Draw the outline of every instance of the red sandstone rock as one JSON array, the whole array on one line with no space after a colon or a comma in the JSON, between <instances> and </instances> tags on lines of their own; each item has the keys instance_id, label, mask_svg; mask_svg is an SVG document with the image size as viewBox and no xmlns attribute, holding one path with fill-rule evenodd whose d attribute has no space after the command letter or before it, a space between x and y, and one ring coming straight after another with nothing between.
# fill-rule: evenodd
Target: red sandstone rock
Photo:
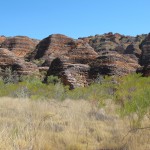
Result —
<instances>
[{"instance_id":1,"label":"red sandstone rock","mask_svg":"<svg viewBox=\"0 0 150 150\"><path fill-rule=\"evenodd\" d=\"M37 66L33 64L30 62L26 62L22 59L18 57L12 52L7 49L1 48L0 49L0 68L4 69L9 67L10 68L14 71L14 70L20 75L28 75L37 74L37 76L39 72L38 71L38 70Z\"/></svg>"},{"instance_id":2,"label":"red sandstone rock","mask_svg":"<svg viewBox=\"0 0 150 150\"><path fill-rule=\"evenodd\" d=\"M87 42L94 48L97 53L100 53L106 50L114 50L121 54L133 54L137 57L139 58L141 54L141 51L139 47L140 44L146 36L147 35L141 35L134 37L130 36L126 36L118 34L118 33L115 34L111 33L107 33L109 34L97 35L84 38L79 38Z\"/></svg>"},{"instance_id":3,"label":"red sandstone rock","mask_svg":"<svg viewBox=\"0 0 150 150\"><path fill-rule=\"evenodd\" d=\"M1 44L1 48L6 48L13 52L17 57L25 57L32 52L35 48L39 41L38 40L34 40L29 38L25 36L18 36L14 37L6 38L6 40Z\"/></svg>"},{"instance_id":4,"label":"red sandstone rock","mask_svg":"<svg viewBox=\"0 0 150 150\"><path fill-rule=\"evenodd\" d=\"M49 66L53 59L57 58L61 58L68 59L73 63L73 62L80 63L86 63L92 59L96 58L97 56L97 54L91 46L89 46L89 44L81 40L75 40L66 36L58 34L54 34L42 40L38 45L36 49L32 54L30 57L32 60L37 59L42 59L46 61L44 64Z\"/></svg>"},{"instance_id":5,"label":"red sandstone rock","mask_svg":"<svg viewBox=\"0 0 150 150\"><path fill-rule=\"evenodd\" d=\"M4 36L0 36L0 46L1 48L1 44L6 40L6 37Z\"/></svg>"},{"instance_id":6,"label":"red sandstone rock","mask_svg":"<svg viewBox=\"0 0 150 150\"><path fill-rule=\"evenodd\" d=\"M136 57L132 58L130 56L117 53L116 51L104 51L99 57L92 62L91 61L90 67L91 65L90 74L91 78L96 78L98 74L101 75L116 75L121 76L134 72L136 72L137 68L140 67L140 66Z\"/></svg>"},{"instance_id":7,"label":"red sandstone rock","mask_svg":"<svg viewBox=\"0 0 150 150\"><path fill-rule=\"evenodd\" d=\"M77 64L67 62L67 60L64 60L57 58L53 60L47 74L47 76L54 75L59 77L64 85L69 85L71 89L78 87L83 87L88 85L88 72L90 69L89 65L85 64L79 64L75 63Z\"/></svg>"},{"instance_id":8,"label":"red sandstone rock","mask_svg":"<svg viewBox=\"0 0 150 150\"><path fill-rule=\"evenodd\" d=\"M26 75L35 74L45 74L46 71L48 75L55 75L59 76L64 84L68 85L72 88L88 85L91 81L97 77L97 75L117 75L122 76L134 72L138 71L142 73L146 76L150 76L150 35L141 35L134 37L121 35L117 33L115 34L111 33L107 33L107 34L91 36L86 38L82 38L75 40L71 38L64 35L58 34L54 34L40 41L32 39L22 36L7 38L3 36L0 37L0 67L3 69L10 67L14 70L16 70L18 74ZM24 61L28 59L29 62Z\"/></svg>"}]
</instances>

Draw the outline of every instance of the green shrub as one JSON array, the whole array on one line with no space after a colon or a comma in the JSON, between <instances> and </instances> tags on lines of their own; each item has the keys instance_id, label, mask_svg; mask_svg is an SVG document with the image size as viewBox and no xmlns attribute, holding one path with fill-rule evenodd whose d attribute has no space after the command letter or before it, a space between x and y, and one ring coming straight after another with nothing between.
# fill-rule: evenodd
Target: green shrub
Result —
<instances>
[{"instance_id":1,"label":"green shrub","mask_svg":"<svg viewBox=\"0 0 150 150\"><path fill-rule=\"evenodd\" d=\"M48 76L47 79L47 84L56 84L61 82L59 78L56 76L50 75L52 76Z\"/></svg>"},{"instance_id":2,"label":"green shrub","mask_svg":"<svg viewBox=\"0 0 150 150\"><path fill-rule=\"evenodd\" d=\"M117 86L117 90L115 94L115 96L116 102L120 104L121 106L120 111L122 116L135 116L136 114L136 117L132 117L133 119L134 124L139 124L142 119L144 115L150 111L150 77L142 77L141 74L132 74L121 78L118 85Z\"/></svg>"},{"instance_id":3,"label":"green shrub","mask_svg":"<svg viewBox=\"0 0 150 150\"><path fill-rule=\"evenodd\" d=\"M2 80L3 78L3 82L7 84L12 83L18 83L20 79L19 76L16 71L14 71L9 67L7 68L3 71L1 69L1 73L3 74Z\"/></svg>"},{"instance_id":4,"label":"green shrub","mask_svg":"<svg viewBox=\"0 0 150 150\"><path fill-rule=\"evenodd\" d=\"M95 82L90 85L91 86L83 87L75 88L74 90L68 91L67 96L68 98L77 100L81 99L88 100L97 101L98 106L104 106L105 104L105 100L109 98L113 98L114 91L115 85L113 82L113 78L111 77L106 77L100 82L95 83Z\"/></svg>"},{"instance_id":5,"label":"green shrub","mask_svg":"<svg viewBox=\"0 0 150 150\"><path fill-rule=\"evenodd\" d=\"M43 100L58 99L56 100L72 99L77 100L82 99L87 100L96 101L100 107L105 105L105 99L111 98L111 99L115 98L115 102L116 102L121 106L119 110L122 116L132 116L137 115L136 119L133 117L133 122L136 123L140 122L146 113L150 112L150 77L142 77L141 74L132 74L122 77L118 78L112 77L107 77L101 78L93 83L87 87L80 87L70 91L68 86L65 86L61 83L59 78L54 76L48 76L48 84L44 84L38 77L30 76L23 77L18 80L23 82L14 82L13 75L14 75L10 69L6 70L8 76L4 79L0 79L0 97L8 96L10 97L29 98L33 100Z\"/></svg>"}]
</instances>

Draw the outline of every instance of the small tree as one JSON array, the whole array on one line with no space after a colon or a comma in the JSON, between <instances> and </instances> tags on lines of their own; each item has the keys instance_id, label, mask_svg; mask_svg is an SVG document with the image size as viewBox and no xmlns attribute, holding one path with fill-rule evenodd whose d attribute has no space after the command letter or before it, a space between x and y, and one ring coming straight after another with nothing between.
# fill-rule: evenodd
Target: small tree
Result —
<instances>
[{"instance_id":1,"label":"small tree","mask_svg":"<svg viewBox=\"0 0 150 150\"><path fill-rule=\"evenodd\" d=\"M4 83L8 84L9 83L17 83L19 80L19 76L16 71L11 71L13 70L9 67L5 69L3 75L4 73L3 78Z\"/></svg>"},{"instance_id":2,"label":"small tree","mask_svg":"<svg viewBox=\"0 0 150 150\"><path fill-rule=\"evenodd\" d=\"M150 111L150 77L141 77L141 74L132 74L121 78L119 83L117 87L116 86L117 90L115 94L115 96L116 102L120 104L121 108L120 107L120 112L122 116L130 116L132 123L133 126L139 126L142 119L143 119L144 115L149 113Z\"/></svg>"}]
</instances>

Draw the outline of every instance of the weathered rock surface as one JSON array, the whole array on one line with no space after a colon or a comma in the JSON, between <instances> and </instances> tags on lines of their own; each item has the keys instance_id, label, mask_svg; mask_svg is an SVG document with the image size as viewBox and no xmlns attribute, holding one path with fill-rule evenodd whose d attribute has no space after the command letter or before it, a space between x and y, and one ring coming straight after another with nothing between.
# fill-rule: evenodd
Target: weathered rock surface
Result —
<instances>
[{"instance_id":1,"label":"weathered rock surface","mask_svg":"<svg viewBox=\"0 0 150 150\"><path fill-rule=\"evenodd\" d=\"M39 41L37 40L31 39L25 36L17 36L15 37L10 37L5 39L1 44L1 48L5 48L10 50L11 51L18 57L23 57L23 58L30 54L35 48Z\"/></svg>"},{"instance_id":2,"label":"weathered rock surface","mask_svg":"<svg viewBox=\"0 0 150 150\"><path fill-rule=\"evenodd\" d=\"M38 69L37 66L29 62L26 62L22 59L18 57L12 52L7 49L1 48L0 49L0 67L2 70L7 68L11 68L13 72L14 70L20 75L30 75L34 74L38 75L39 71L38 73Z\"/></svg>"},{"instance_id":3,"label":"weathered rock surface","mask_svg":"<svg viewBox=\"0 0 150 150\"><path fill-rule=\"evenodd\" d=\"M91 36L90 37L80 38L76 40L61 34L53 34L42 40L41 41L28 38L29 37L22 36L10 37L0 36L0 67L3 69L10 67L14 70L16 70L18 74L28 75L33 74L43 74L47 73L46 78L50 75L55 75L59 76L64 84L70 86L70 88L74 88L80 86L86 86L99 75L113 75L122 76L134 72L140 72L146 76L150 76L150 34L148 35L145 34L134 37L130 36L126 36L119 34L107 33L107 34Z\"/></svg>"},{"instance_id":4,"label":"weathered rock surface","mask_svg":"<svg viewBox=\"0 0 150 150\"><path fill-rule=\"evenodd\" d=\"M0 46L1 48L1 44L6 40L6 37L4 36L0 36Z\"/></svg>"},{"instance_id":5,"label":"weathered rock surface","mask_svg":"<svg viewBox=\"0 0 150 150\"><path fill-rule=\"evenodd\" d=\"M144 74L142 75L147 77L150 76L150 65L146 65L144 66L143 66L137 69L137 73L139 73Z\"/></svg>"},{"instance_id":6,"label":"weathered rock surface","mask_svg":"<svg viewBox=\"0 0 150 150\"><path fill-rule=\"evenodd\" d=\"M90 69L90 66L86 64L76 64L67 62L67 60L59 59L61 58L57 58L53 60L49 69L47 73L47 76L53 75L58 76L65 85L69 85L71 89L82 86L83 87L88 85L88 80L89 76L88 73Z\"/></svg>"},{"instance_id":7,"label":"weathered rock surface","mask_svg":"<svg viewBox=\"0 0 150 150\"><path fill-rule=\"evenodd\" d=\"M121 54L133 54L137 57L139 58L140 54L141 56L141 51L139 47L140 44L146 36L147 35L139 35L135 37L130 36L126 36L118 34L119 33L114 34L110 32L110 33L105 34L101 35L97 35L84 38L80 38L87 42L94 48L96 52L100 53L106 50L114 50Z\"/></svg>"},{"instance_id":8,"label":"weathered rock surface","mask_svg":"<svg viewBox=\"0 0 150 150\"><path fill-rule=\"evenodd\" d=\"M54 59L57 58L61 58L70 60L70 62L75 63L87 63L91 60L96 58L97 56L97 54L91 46L87 43L82 40L75 40L66 36L59 34L54 34L44 39L40 42L35 50L30 57L31 60L35 60L33 59L40 60L44 60L44 63L40 65L45 66L49 66Z\"/></svg>"},{"instance_id":9,"label":"weathered rock surface","mask_svg":"<svg viewBox=\"0 0 150 150\"><path fill-rule=\"evenodd\" d=\"M111 51L107 50L109 51L104 51L104 52L92 62L91 61L90 67L91 65L90 73L90 77L92 78L96 78L98 74L99 75L116 75L121 76L134 72L136 72L137 68L141 66L138 63L138 59L133 55L132 59L131 56L120 54L118 52L114 51Z\"/></svg>"},{"instance_id":10,"label":"weathered rock surface","mask_svg":"<svg viewBox=\"0 0 150 150\"><path fill-rule=\"evenodd\" d=\"M148 34L148 35L145 39L140 46L142 50L141 61L141 65L149 65L150 63L150 34Z\"/></svg>"},{"instance_id":11,"label":"weathered rock surface","mask_svg":"<svg viewBox=\"0 0 150 150\"><path fill-rule=\"evenodd\" d=\"M37 47L31 56L32 59L40 59L42 58L46 60L46 59L51 60L52 60L56 57L59 57L64 54L68 53L69 49L70 51L70 47L69 45L72 41L72 39L64 35L56 34L52 35L50 35L50 36L46 38L41 41L40 42L37 46Z\"/></svg>"},{"instance_id":12,"label":"weathered rock surface","mask_svg":"<svg viewBox=\"0 0 150 150\"><path fill-rule=\"evenodd\" d=\"M140 46L142 51L141 57L141 61L140 62L143 67L140 69L140 72L144 74L144 76L150 76L150 34L148 34L148 35L145 39L141 44Z\"/></svg>"}]
</instances>

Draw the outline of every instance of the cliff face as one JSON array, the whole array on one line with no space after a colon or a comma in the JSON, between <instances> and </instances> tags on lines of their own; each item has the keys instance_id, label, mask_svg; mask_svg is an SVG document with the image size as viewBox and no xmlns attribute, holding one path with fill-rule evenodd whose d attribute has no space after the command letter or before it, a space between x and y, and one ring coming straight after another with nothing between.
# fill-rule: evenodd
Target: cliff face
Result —
<instances>
[{"instance_id":1,"label":"cliff face","mask_svg":"<svg viewBox=\"0 0 150 150\"><path fill-rule=\"evenodd\" d=\"M39 74L39 72L45 71L47 72L47 76L51 75L55 75L59 76L64 84L69 86L73 88L80 86L85 86L99 75L115 75L122 76L134 72L140 72L144 74L142 75L149 76L150 74L150 35L139 35L135 37L129 36L120 35L120 34L107 33L107 34L91 36L89 37L80 38L76 40L61 34L54 34L49 36L41 41L33 39L23 36L10 37L0 36L0 67L3 69L10 67L14 70L16 70L18 74L30 75L34 73L35 74Z\"/></svg>"}]
</instances>

